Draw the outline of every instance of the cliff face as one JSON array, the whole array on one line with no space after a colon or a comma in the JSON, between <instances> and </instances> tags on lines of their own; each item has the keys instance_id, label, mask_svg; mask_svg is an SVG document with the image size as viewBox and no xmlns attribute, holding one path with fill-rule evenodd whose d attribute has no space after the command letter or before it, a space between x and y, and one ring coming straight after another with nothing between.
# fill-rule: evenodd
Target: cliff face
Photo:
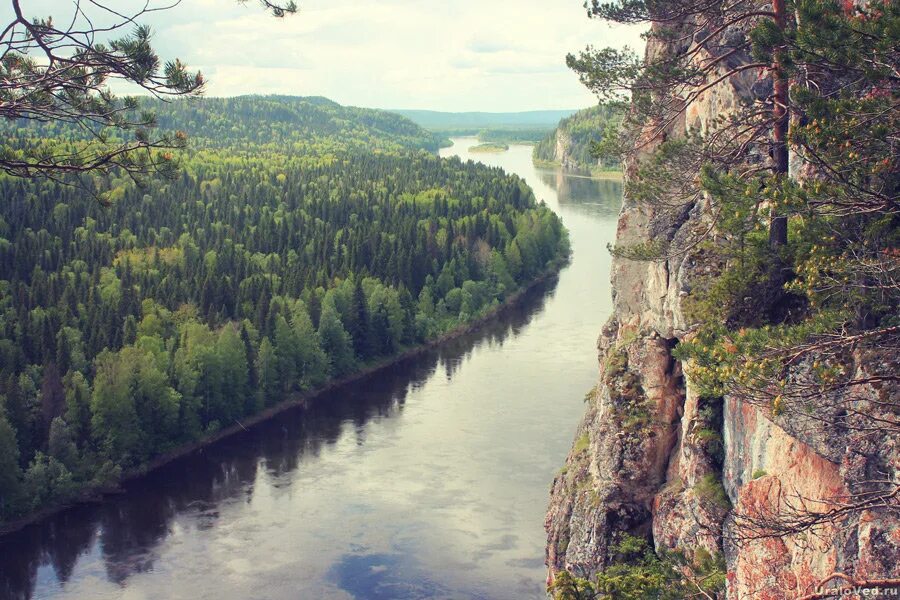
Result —
<instances>
[{"instance_id":1,"label":"cliff face","mask_svg":"<svg viewBox=\"0 0 900 600\"><path fill-rule=\"evenodd\" d=\"M837 571L858 579L900 576L900 522L881 511L866 511L819 528L815 535L744 540L731 515L784 514L804 502L807 508L823 507L816 499L846 497L875 476L897 479L900 456L898 442L868 428L837 430L821 420L781 419L739 397L702 399L671 351L691 330L682 305L697 279L716 272L718 265L700 252L691 252L661 263L614 259L612 274L614 313L599 337L600 380L588 396L588 407L563 471L554 479L545 526L548 534L547 563L551 574L565 568L582 577L591 576L610 563L609 548L620 533L651 534L657 549L679 549L690 558L699 547L726 558L729 598L752 599L796 598L811 592L820 581ZM709 224L707 208L700 202L676 214L657 213L626 198L619 218L617 244L628 245L663 238L675 241ZM680 135L690 128L703 129L767 83L758 73L747 71L708 90L671 128L669 135ZM844 402L873 407L883 395L900 393L896 388L859 387ZM686 51L650 42L647 53ZM894 357L855 357L857 370L872 360L898 360Z\"/></svg>"},{"instance_id":2,"label":"cliff face","mask_svg":"<svg viewBox=\"0 0 900 600\"><path fill-rule=\"evenodd\" d=\"M575 169L579 167L576 160L572 157L572 150L573 142L570 134L564 128L559 128L556 133L556 140L554 154L554 160L560 164L565 169Z\"/></svg>"},{"instance_id":3,"label":"cliff face","mask_svg":"<svg viewBox=\"0 0 900 600\"><path fill-rule=\"evenodd\" d=\"M585 140L574 140L571 132L566 125L566 121L562 120L556 129L537 145L534 150L534 158L539 161L556 164L566 170L589 169L597 164L593 159L588 163L583 163L584 148ZM583 157L581 161L576 154Z\"/></svg>"},{"instance_id":4,"label":"cliff face","mask_svg":"<svg viewBox=\"0 0 900 600\"><path fill-rule=\"evenodd\" d=\"M557 128L535 146L533 154L535 160L557 164L568 170L589 171L606 167L615 168L616 164L611 163L607 164L592 155L592 145L602 140L606 125L620 121L622 114L621 108L602 104L581 110L559 122Z\"/></svg>"}]
</instances>

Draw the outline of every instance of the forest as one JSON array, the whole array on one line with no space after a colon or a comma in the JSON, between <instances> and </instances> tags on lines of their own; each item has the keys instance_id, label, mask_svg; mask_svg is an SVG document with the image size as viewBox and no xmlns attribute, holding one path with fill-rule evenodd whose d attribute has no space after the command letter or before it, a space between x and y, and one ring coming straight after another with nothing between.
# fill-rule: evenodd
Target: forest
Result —
<instances>
[{"instance_id":1,"label":"forest","mask_svg":"<svg viewBox=\"0 0 900 600\"><path fill-rule=\"evenodd\" d=\"M479 141L483 143L530 144L537 143L547 135L549 130L548 128L530 128L514 129L490 128L481 130L477 134Z\"/></svg>"},{"instance_id":2,"label":"forest","mask_svg":"<svg viewBox=\"0 0 900 600\"><path fill-rule=\"evenodd\" d=\"M620 162L616 150L607 147L612 141L617 140L625 111L619 103L611 102L587 108L561 120L557 128L548 134L534 146L533 157L537 165L556 166L562 164L566 167L590 171L616 170L620 168ZM561 135L564 139L564 156L557 155L558 141Z\"/></svg>"},{"instance_id":3,"label":"forest","mask_svg":"<svg viewBox=\"0 0 900 600\"><path fill-rule=\"evenodd\" d=\"M322 98L242 97L151 104L160 125L190 139L190 149L179 153L169 177L133 179L121 173L92 174L90 185L74 185L67 179L0 177L0 522L67 501L91 489L107 486L155 457L216 432L300 392L306 392L441 335L494 308L569 254L567 236L559 219L536 199L522 179L480 164L436 158L439 138L401 117L378 111L342 107ZM14 147L75 146L84 142L70 126L21 123L6 130Z\"/></svg>"},{"instance_id":4,"label":"forest","mask_svg":"<svg viewBox=\"0 0 900 600\"><path fill-rule=\"evenodd\" d=\"M149 112L159 129L165 131L180 131L189 137L192 148L245 146L251 144L286 151L303 150L307 145L314 144L320 149L397 151L415 149L436 151L444 141L440 136L423 128L395 113L370 109L342 106L326 98L283 96L239 96L226 98L195 98L190 101L167 102L146 97L132 113ZM63 120L49 121L20 119L12 124L4 124L3 133L14 140L20 148L36 145L40 141L51 140L58 145L62 140L73 141L85 138L85 131Z\"/></svg>"}]
</instances>

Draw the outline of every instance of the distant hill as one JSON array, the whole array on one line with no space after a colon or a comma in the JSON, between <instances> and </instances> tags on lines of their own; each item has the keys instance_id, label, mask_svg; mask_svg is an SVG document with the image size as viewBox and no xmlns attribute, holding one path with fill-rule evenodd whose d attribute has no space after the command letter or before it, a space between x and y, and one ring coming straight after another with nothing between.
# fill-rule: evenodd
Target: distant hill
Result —
<instances>
[{"instance_id":1,"label":"distant hill","mask_svg":"<svg viewBox=\"0 0 900 600\"><path fill-rule=\"evenodd\" d=\"M390 110L407 118L426 129L439 131L472 129L477 130L488 128L545 128L549 130L554 129L559 121L574 114L577 110L548 110L504 113L486 112L446 112L423 110Z\"/></svg>"},{"instance_id":2,"label":"distant hill","mask_svg":"<svg viewBox=\"0 0 900 600\"><path fill-rule=\"evenodd\" d=\"M141 108L156 112L159 126L164 131L184 130L195 148L240 146L248 143L275 146L304 146L327 141L334 146L386 151L422 149L434 152L440 147L443 138L405 118L389 111L343 106L323 97L269 96L241 96L228 98L207 98L185 99L168 102L142 98ZM37 131L43 137L80 137L84 132L65 124L21 121L10 125L9 133L19 135Z\"/></svg>"},{"instance_id":3,"label":"distant hill","mask_svg":"<svg viewBox=\"0 0 900 600\"><path fill-rule=\"evenodd\" d=\"M376 147L392 142L401 147L420 148L433 151L439 147L440 139L413 122L388 111L345 106L321 97L265 96L242 96L231 98L213 98L174 103L169 107L159 107L160 125L166 128L184 129L191 137L221 138L238 136L260 144L272 141L283 142L321 138L355 139Z\"/></svg>"}]
</instances>

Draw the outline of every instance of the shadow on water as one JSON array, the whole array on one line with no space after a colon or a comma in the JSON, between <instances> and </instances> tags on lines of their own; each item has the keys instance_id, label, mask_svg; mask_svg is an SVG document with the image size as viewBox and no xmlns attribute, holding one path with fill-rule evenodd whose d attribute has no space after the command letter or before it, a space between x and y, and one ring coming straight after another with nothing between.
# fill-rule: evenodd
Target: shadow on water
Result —
<instances>
[{"instance_id":1,"label":"shadow on water","mask_svg":"<svg viewBox=\"0 0 900 600\"><path fill-rule=\"evenodd\" d=\"M409 564L410 556L403 554L367 554L361 555L347 554L340 562L333 566L329 574L330 578L335 581L340 588L348 592L355 598L365 598L369 600L391 600L450 599L454 597L451 591L430 580L422 578L422 573Z\"/></svg>"},{"instance_id":2,"label":"shadow on water","mask_svg":"<svg viewBox=\"0 0 900 600\"><path fill-rule=\"evenodd\" d=\"M100 504L78 506L14 534L0 538L0 599L31 599L39 583L68 582L81 556L96 555L101 559L107 580L124 586L132 575L153 570L157 547L171 534L177 516L188 513L196 518L198 528L214 528L219 518L219 506L227 502L250 502L260 470L272 481L299 469L303 460L317 457L325 446L333 445L344 435L357 435L357 445L365 444L361 427L374 418L395 418L403 411L406 395L440 371L451 380L459 366L478 348L485 345L502 345L508 338L518 336L554 294L558 280L554 277L530 290L523 298L484 326L415 357L407 359L365 379L321 395L310 407L293 409L255 427L174 462L126 486L125 492ZM409 557L371 554L346 556L331 568L331 578L345 591L370 598L441 598L445 592L425 578L412 585L403 575Z\"/></svg>"},{"instance_id":3,"label":"shadow on water","mask_svg":"<svg viewBox=\"0 0 900 600\"><path fill-rule=\"evenodd\" d=\"M542 183L551 188L556 194L561 208L589 216L601 218L615 218L620 210L623 185L621 181L613 179L594 179L587 177L573 175L560 169L537 169L536 171Z\"/></svg>"}]
</instances>

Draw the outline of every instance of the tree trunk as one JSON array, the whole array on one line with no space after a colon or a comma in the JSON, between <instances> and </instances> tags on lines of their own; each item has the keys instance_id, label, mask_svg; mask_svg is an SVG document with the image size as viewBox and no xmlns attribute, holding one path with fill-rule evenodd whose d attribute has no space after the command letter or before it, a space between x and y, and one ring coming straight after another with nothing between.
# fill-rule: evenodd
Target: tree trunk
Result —
<instances>
[{"instance_id":1,"label":"tree trunk","mask_svg":"<svg viewBox=\"0 0 900 600\"><path fill-rule=\"evenodd\" d=\"M788 83L783 66L783 48L779 47L775 53L773 76L774 98L774 126L772 136L772 153L775 173L779 176L787 177L789 169L789 159L787 143L789 122L788 105ZM769 244L772 249L777 249L787 244L787 218L778 214L777 207L773 206L770 210ZM785 0L773 0L772 6L777 27L784 33L786 27L786 15Z\"/></svg>"}]
</instances>

